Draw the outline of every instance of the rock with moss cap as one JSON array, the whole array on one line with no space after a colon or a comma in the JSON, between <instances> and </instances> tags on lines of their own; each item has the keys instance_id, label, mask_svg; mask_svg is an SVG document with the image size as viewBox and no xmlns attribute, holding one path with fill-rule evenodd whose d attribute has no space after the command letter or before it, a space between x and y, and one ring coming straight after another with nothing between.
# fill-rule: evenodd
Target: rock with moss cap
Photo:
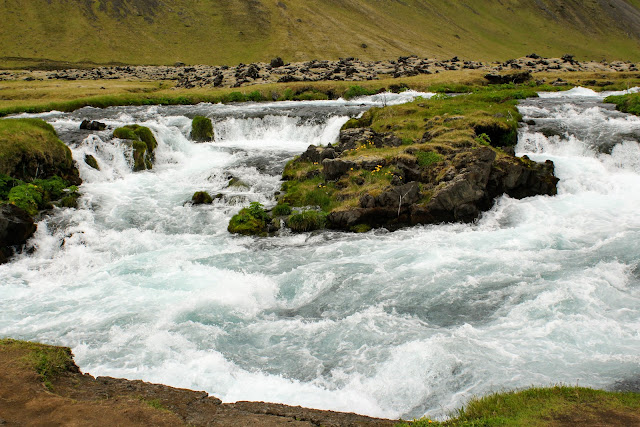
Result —
<instances>
[{"instance_id":1,"label":"rock with moss cap","mask_svg":"<svg viewBox=\"0 0 640 427\"><path fill-rule=\"evenodd\" d=\"M155 158L154 151L157 146L157 142L151 131L148 127L133 124L121 127L114 130L113 137L128 141L133 150L133 157L134 163L133 168L134 172L151 169Z\"/></svg>"},{"instance_id":2,"label":"rock with moss cap","mask_svg":"<svg viewBox=\"0 0 640 427\"><path fill-rule=\"evenodd\" d=\"M0 174L5 174L14 178L29 182L35 179L46 179L54 176L58 176L75 185L81 184L78 171L74 163L70 149L59 139L53 127L41 119L8 119L0 120Z\"/></svg>"},{"instance_id":3,"label":"rock with moss cap","mask_svg":"<svg viewBox=\"0 0 640 427\"><path fill-rule=\"evenodd\" d=\"M194 141L199 142L205 142L213 140L214 134L212 122L209 118L202 116L196 116L192 121L191 137Z\"/></svg>"}]
</instances>

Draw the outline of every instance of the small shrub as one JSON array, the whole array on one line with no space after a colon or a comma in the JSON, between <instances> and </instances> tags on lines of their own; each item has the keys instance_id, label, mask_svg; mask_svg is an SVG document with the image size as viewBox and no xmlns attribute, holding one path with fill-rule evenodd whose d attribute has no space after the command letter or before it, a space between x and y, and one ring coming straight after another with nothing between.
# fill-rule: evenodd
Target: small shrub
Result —
<instances>
[{"instance_id":1,"label":"small shrub","mask_svg":"<svg viewBox=\"0 0 640 427\"><path fill-rule=\"evenodd\" d=\"M286 88L283 93L280 97L279 100L293 100L295 95L295 94L293 90L289 88Z\"/></svg>"},{"instance_id":2,"label":"small shrub","mask_svg":"<svg viewBox=\"0 0 640 427\"><path fill-rule=\"evenodd\" d=\"M415 153L418 163L422 167L427 167L442 160L442 156L436 152L430 151L419 151Z\"/></svg>"},{"instance_id":3,"label":"small shrub","mask_svg":"<svg viewBox=\"0 0 640 427\"><path fill-rule=\"evenodd\" d=\"M43 197L44 193L43 189L33 184L25 184L19 186L13 187L8 194L8 201L13 204L21 208L30 215L36 215L40 209L44 208L44 199Z\"/></svg>"},{"instance_id":4,"label":"small shrub","mask_svg":"<svg viewBox=\"0 0 640 427\"><path fill-rule=\"evenodd\" d=\"M13 178L9 176L4 174L0 174L0 200L6 200L11 189L14 187L25 184L25 182L21 180Z\"/></svg>"},{"instance_id":5,"label":"small shrub","mask_svg":"<svg viewBox=\"0 0 640 427\"><path fill-rule=\"evenodd\" d=\"M228 232L245 235L266 235L266 229L267 225L270 220L269 216L260 203L256 202L252 202L249 207L243 209L237 214L232 217L228 226Z\"/></svg>"},{"instance_id":6,"label":"small shrub","mask_svg":"<svg viewBox=\"0 0 640 427\"><path fill-rule=\"evenodd\" d=\"M287 224L292 231L297 232L307 232L321 229L325 227L327 214L323 212L313 211L307 211L290 216L287 222Z\"/></svg>"},{"instance_id":7,"label":"small shrub","mask_svg":"<svg viewBox=\"0 0 640 427\"><path fill-rule=\"evenodd\" d=\"M482 133L475 138L475 140L478 144L487 146L491 145L491 140L489 136L485 133Z\"/></svg>"},{"instance_id":8,"label":"small shrub","mask_svg":"<svg viewBox=\"0 0 640 427\"><path fill-rule=\"evenodd\" d=\"M246 99L249 101L258 102L265 101L266 99L262 94L260 91L256 90L246 95Z\"/></svg>"},{"instance_id":9,"label":"small shrub","mask_svg":"<svg viewBox=\"0 0 640 427\"><path fill-rule=\"evenodd\" d=\"M290 206L286 203L282 203L275 206L272 211L272 215L275 216L285 216L290 215L292 211Z\"/></svg>"},{"instance_id":10,"label":"small shrub","mask_svg":"<svg viewBox=\"0 0 640 427\"><path fill-rule=\"evenodd\" d=\"M243 93L239 92L235 91L237 92L232 92L228 94L225 98L225 102L244 102L248 99L247 98Z\"/></svg>"}]
</instances>

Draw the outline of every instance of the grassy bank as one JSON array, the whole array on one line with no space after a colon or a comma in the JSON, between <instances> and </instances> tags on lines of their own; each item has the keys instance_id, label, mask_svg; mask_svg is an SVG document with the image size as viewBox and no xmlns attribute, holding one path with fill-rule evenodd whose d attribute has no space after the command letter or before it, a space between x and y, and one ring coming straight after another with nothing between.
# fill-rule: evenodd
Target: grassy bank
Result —
<instances>
[{"instance_id":1,"label":"grassy bank","mask_svg":"<svg viewBox=\"0 0 640 427\"><path fill-rule=\"evenodd\" d=\"M87 106L100 108L123 105L188 105L203 102L227 102L276 100L332 99L348 95L354 85L371 92L404 86L415 90L439 92L463 92L472 91L487 84L483 78L484 72L475 70L466 70L394 79L387 79L357 82L332 81L281 83L250 86L239 88L211 88L175 89L175 82L159 81L154 82L109 80L63 81L0 81L0 117L24 112L35 113L54 110L70 111ZM640 73L545 73L534 74L534 80L550 82L561 76L570 85L583 85L599 90L619 90L640 85Z\"/></svg>"},{"instance_id":2,"label":"grassy bank","mask_svg":"<svg viewBox=\"0 0 640 427\"><path fill-rule=\"evenodd\" d=\"M466 406L453 415L449 421L439 422L424 418L411 423L398 424L398 427L405 426L423 427L430 426L463 427L520 426L524 427L543 426L614 426L625 426L640 425L640 393L627 392L623 393L611 392L580 387L556 386L547 388L535 387L517 392L496 393L484 397L472 399Z\"/></svg>"},{"instance_id":3,"label":"grassy bank","mask_svg":"<svg viewBox=\"0 0 640 427\"><path fill-rule=\"evenodd\" d=\"M633 94L618 96L611 96L606 98L604 102L616 104L616 109L623 112L634 114L640 116L640 93L635 93L637 94Z\"/></svg>"}]
</instances>

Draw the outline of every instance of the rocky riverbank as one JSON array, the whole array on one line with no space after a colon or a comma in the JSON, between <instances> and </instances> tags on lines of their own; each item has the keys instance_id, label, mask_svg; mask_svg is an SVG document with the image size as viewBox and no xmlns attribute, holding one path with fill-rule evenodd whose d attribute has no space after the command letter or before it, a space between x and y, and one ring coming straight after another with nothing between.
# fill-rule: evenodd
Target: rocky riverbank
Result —
<instances>
[{"instance_id":1,"label":"rocky riverbank","mask_svg":"<svg viewBox=\"0 0 640 427\"><path fill-rule=\"evenodd\" d=\"M388 78L397 78L464 70L480 70L492 74L508 71L551 72L639 72L636 63L617 61L610 62L578 61L571 55L565 55L561 58L543 58L533 53L525 57L501 62L483 62L466 60L456 57L444 60L408 56L386 61L362 61L356 58L346 58L335 61L325 60L316 60L304 62L286 63L280 58L276 58L269 63L239 64L235 66L226 66L192 65L177 64L173 66L108 66L89 69L71 69L51 71L0 71L0 80L141 80L176 81L176 87L183 88L206 87L237 87L269 83L307 82L328 81L361 81Z\"/></svg>"},{"instance_id":2,"label":"rocky riverbank","mask_svg":"<svg viewBox=\"0 0 640 427\"><path fill-rule=\"evenodd\" d=\"M231 404L224 403L205 392L179 389L163 385L108 377L94 377L89 374L83 374L74 362L70 349L7 339L1 339L0 344L0 425L104 425L106 419L110 425L145 426L175 426L179 425L200 426L319 426L337 427L346 426L393 426L397 421L372 418L349 413L342 413L260 402L239 402Z\"/></svg>"}]
</instances>

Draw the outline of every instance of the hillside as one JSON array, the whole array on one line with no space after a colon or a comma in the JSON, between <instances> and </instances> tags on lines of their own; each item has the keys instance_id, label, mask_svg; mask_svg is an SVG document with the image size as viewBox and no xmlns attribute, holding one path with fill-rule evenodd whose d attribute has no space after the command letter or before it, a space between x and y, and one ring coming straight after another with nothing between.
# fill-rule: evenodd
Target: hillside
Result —
<instances>
[{"instance_id":1,"label":"hillside","mask_svg":"<svg viewBox=\"0 0 640 427\"><path fill-rule=\"evenodd\" d=\"M534 52L546 56L559 56L569 52L581 59L613 59L640 60L640 0L484 0L444 2L437 0L318 0L313 2L298 0L70 0L63 1L37 0L28 1L5 0L0 5L3 24L0 28L0 66L5 68L48 61L143 64L172 64L179 61L189 64L235 64L239 62L267 61L276 55L294 61L354 56L363 59L374 60L414 54L424 57L446 58L455 55L474 60L504 60Z\"/></svg>"}]
</instances>

